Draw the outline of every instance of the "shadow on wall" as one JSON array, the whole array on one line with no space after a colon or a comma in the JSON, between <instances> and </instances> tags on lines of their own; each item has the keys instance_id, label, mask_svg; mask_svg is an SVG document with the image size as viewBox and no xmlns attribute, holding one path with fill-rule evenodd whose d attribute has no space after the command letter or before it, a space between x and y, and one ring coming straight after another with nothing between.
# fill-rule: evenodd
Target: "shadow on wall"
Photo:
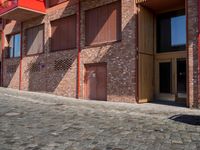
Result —
<instances>
[{"instance_id":1,"label":"shadow on wall","mask_svg":"<svg viewBox=\"0 0 200 150\"><path fill-rule=\"evenodd\" d=\"M106 62L108 71L107 78L108 87L107 92L108 95L119 96L135 96L135 84L134 84L136 80L135 77L135 55L134 34L134 20L135 16L133 16L128 22L122 31L122 36L121 41L118 41L118 42L100 46L92 51L94 54L92 58L88 57L89 61L85 59L85 63L91 63ZM90 49L89 49L85 51L90 51ZM103 28L103 23L102 26ZM100 27L99 30L101 29Z\"/></svg>"},{"instance_id":2,"label":"shadow on wall","mask_svg":"<svg viewBox=\"0 0 200 150\"><path fill-rule=\"evenodd\" d=\"M3 86L6 87L11 87L19 89L19 73L20 67L19 69L20 63L20 59L18 58L10 58L12 59L8 59L4 60L4 77Z\"/></svg>"},{"instance_id":3,"label":"shadow on wall","mask_svg":"<svg viewBox=\"0 0 200 150\"><path fill-rule=\"evenodd\" d=\"M5 44L5 46L3 52L4 61L3 62L3 87L10 87L19 89L19 78L20 62L20 58L9 58L9 35L6 35ZM6 30L9 33L18 33L20 29L20 24L15 22L13 26L12 24L12 28L11 25L9 21L7 26L8 26Z\"/></svg>"},{"instance_id":4,"label":"shadow on wall","mask_svg":"<svg viewBox=\"0 0 200 150\"><path fill-rule=\"evenodd\" d=\"M185 115L179 114L181 115L176 115L169 118L169 119L174 121L177 122L191 125L200 126L200 116L194 115Z\"/></svg>"},{"instance_id":5,"label":"shadow on wall","mask_svg":"<svg viewBox=\"0 0 200 150\"><path fill-rule=\"evenodd\" d=\"M33 91L48 92L54 92L54 93L66 96L75 97L76 93L76 76L77 72L76 68L77 62L77 49L67 50L55 52L49 52L48 48L51 49L51 39L49 38L44 45L45 53L33 56L27 56L23 55L23 65L25 68L23 71L23 79L26 75L28 84L27 90ZM121 96L134 96L135 86L135 69L135 65L134 34L134 21L135 16L132 16L122 31L122 40L118 42L110 44L99 46L93 51L95 53L92 58L88 56L88 62L83 63L89 63L106 62L109 70L108 75L108 95ZM95 39L101 29L103 28L104 24L101 24L101 27L98 28L99 32L95 32L95 36L92 37L94 41ZM82 53L89 53L90 49L83 49Z\"/></svg>"}]
</instances>

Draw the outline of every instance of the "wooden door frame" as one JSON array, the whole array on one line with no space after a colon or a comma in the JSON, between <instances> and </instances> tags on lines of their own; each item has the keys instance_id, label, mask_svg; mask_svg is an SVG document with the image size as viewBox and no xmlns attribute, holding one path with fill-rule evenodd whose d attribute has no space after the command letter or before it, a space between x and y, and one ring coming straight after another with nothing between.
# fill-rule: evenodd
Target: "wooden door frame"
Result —
<instances>
[{"instance_id":1,"label":"wooden door frame","mask_svg":"<svg viewBox=\"0 0 200 150\"><path fill-rule=\"evenodd\" d=\"M135 38L136 46L135 45L136 52L136 56L135 54L136 60L135 66L136 68L136 72L135 76L136 80L136 91L135 98L137 103L139 103L139 23L138 19L139 13L139 7L137 6L141 5L138 3L137 5L135 2L135 6L136 12L135 10L136 26L135 30L136 40ZM189 1L185 0L185 7L186 23L186 90L187 88L186 93L187 97L186 101L186 105L188 108L190 104L189 101L190 92L189 87L189 58L188 60L189 52L189 43L188 36L189 38L188 33L189 35L188 26L188 2ZM153 35L155 36L157 34ZM156 37L152 37L154 38ZM155 58L154 59L155 61Z\"/></svg>"},{"instance_id":2,"label":"wooden door frame","mask_svg":"<svg viewBox=\"0 0 200 150\"><path fill-rule=\"evenodd\" d=\"M187 37L186 42L186 54L187 52L186 61L186 95L187 99L186 102L186 106L188 107L190 106L190 102L189 97L190 97L189 82L189 28L188 23L189 25L188 18L188 2L189 1L185 0L185 7L186 23L186 39Z\"/></svg>"},{"instance_id":3,"label":"wooden door frame","mask_svg":"<svg viewBox=\"0 0 200 150\"><path fill-rule=\"evenodd\" d=\"M164 59L160 60L156 60L154 66L155 64L155 70L154 74L155 82L154 84L155 88L154 94L155 92L155 97L153 98L159 99L163 99L163 97L167 100L173 99L171 98L174 97L175 99L174 93L173 95L174 91L173 86L174 81L172 79L170 85L171 85L170 89L171 93L160 93L160 81L159 70L160 72L159 64L162 63L171 63L171 74L174 74L173 69L174 66L173 65L172 59ZM171 78L173 78L172 76Z\"/></svg>"},{"instance_id":4,"label":"wooden door frame","mask_svg":"<svg viewBox=\"0 0 200 150\"><path fill-rule=\"evenodd\" d=\"M187 59L187 52L185 51L179 51L175 52L161 53L157 53L155 52L155 70L154 75L155 81L154 86L155 84L155 98L159 99L157 98L161 97L158 95L163 95L166 99L172 99L176 100L177 90L177 63L176 65L177 60L182 58ZM159 94L159 81L156 81L156 79L159 79L159 63L161 63L162 62L171 62L172 66L172 84L171 91L172 89L172 94L165 94L161 93ZM168 98L167 97L166 95L168 95ZM172 96L173 95L175 96Z\"/></svg>"}]
</instances>

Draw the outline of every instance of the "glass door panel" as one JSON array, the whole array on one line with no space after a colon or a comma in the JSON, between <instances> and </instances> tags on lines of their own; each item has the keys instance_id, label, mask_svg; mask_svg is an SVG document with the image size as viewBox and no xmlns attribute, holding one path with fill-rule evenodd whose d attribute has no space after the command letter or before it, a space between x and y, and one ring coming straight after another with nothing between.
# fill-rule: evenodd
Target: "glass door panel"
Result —
<instances>
[{"instance_id":1,"label":"glass door panel","mask_svg":"<svg viewBox=\"0 0 200 150\"><path fill-rule=\"evenodd\" d=\"M171 62L161 62L163 63L159 63L159 80L160 86L159 84L160 88L160 93L171 93L171 80L172 82L171 77L172 67Z\"/></svg>"},{"instance_id":2,"label":"glass door panel","mask_svg":"<svg viewBox=\"0 0 200 150\"><path fill-rule=\"evenodd\" d=\"M178 98L186 98L186 86L187 88L186 81L186 59L177 59L177 94Z\"/></svg>"}]
</instances>

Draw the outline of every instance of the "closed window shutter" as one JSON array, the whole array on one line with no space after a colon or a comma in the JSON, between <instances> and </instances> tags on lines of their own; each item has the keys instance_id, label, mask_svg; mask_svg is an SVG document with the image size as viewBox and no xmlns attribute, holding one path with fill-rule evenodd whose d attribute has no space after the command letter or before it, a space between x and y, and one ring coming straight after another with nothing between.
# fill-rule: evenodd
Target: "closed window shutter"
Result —
<instances>
[{"instance_id":1,"label":"closed window shutter","mask_svg":"<svg viewBox=\"0 0 200 150\"><path fill-rule=\"evenodd\" d=\"M26 32L27 40L27 55L29 55L38 54L43 52L44 44L44 25L39 25L41 26L34 27L29 29L28 28Z\"/></svg>"},{"instance_id":2,"label":"closed window shutter","mask_svg":"<svg viewBox=\"0 0 200 150\"><path fill-rule=\"evenodd\" d=\"M121 39L121 2L120 0L107 5L106 5L86 11L86 45L100 44L103 43L108 42L117 41Z\"/></svg>"},{"instance_id":3,"label":"closed window shutter","mask_svg":"<svg viewBox=\"0 0 200 150\"><path fill-rule=\"evenodd\" d=\"M51 45L51 49L52 51L63 50L71 49L76 47L76 15L72 15L52 22L51 24L52 28Z\"/></svg>"}]
</instances>

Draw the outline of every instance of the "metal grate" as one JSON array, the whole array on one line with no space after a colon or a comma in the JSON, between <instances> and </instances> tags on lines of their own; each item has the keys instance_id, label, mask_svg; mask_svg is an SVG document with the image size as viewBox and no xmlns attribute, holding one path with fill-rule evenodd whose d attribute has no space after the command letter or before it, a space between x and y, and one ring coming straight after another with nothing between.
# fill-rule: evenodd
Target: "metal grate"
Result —
<instances>
[{"instance_id":1,"label":"metal grate","mask_svg":"<svg viewBox=\"0 0 200 150\"><path fill-rule=\"evenodd\" d=\"M63 59L61 60L56 60L54 64L54 70L56 71L60 71L69 70L70 69L73 62L72 63L72 59Z\"/></svg>"},{"instance_id":2,"label":"metal grate","mask_svg":"<svg viewBox=\"0 0 200 150\"><path fill-rule=\"evenodd\" d=\"M31 73L40 72L42 67L41 63L30 63L29 66L29 70Z\"/></svg>"}]
</instances>

